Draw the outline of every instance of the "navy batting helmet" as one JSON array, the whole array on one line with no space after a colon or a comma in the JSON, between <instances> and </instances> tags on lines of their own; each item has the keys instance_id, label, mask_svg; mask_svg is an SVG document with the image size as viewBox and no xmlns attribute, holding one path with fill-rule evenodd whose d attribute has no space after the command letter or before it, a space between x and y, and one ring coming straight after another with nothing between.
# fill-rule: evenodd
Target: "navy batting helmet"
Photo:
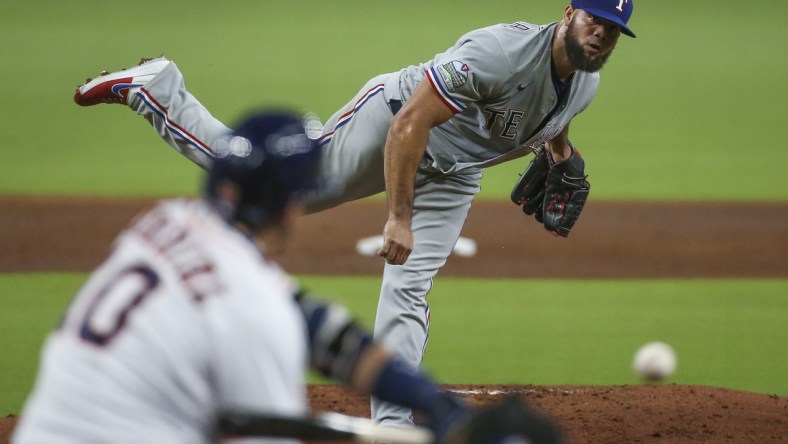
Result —
<instances>
[{"instance_id":1,"label":"navy batting helmet","mask_svg":"<svg viewBox=\"0 0 788 444\"><path fill-rule=\"evenodd\" d=\"M287 111L260 111L251 114L240 123L230 135L217 144L215 156L207 177L205 189L206 198L215 202L227 220L242 223L253 229L258 229L278 219L288 204L297 201L306 194L317 190L317 165L321 154L315 134L308 130L306 119ZM223 183L235 184L239 194L237 203L229 208L220 198L219 190Z\"/></svg>"}]
</instances>

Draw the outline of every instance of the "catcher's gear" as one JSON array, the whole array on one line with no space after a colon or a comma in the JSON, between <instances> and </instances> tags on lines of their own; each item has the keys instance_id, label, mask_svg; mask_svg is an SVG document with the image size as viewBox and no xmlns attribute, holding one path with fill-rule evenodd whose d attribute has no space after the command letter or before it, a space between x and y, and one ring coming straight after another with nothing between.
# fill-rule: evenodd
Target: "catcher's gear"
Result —
<instances>
[{"instance_id":1,"label":"catcher's gear","mask_svg":"<svg viewBox=\"0 0 788 444\"><path fill-rule=\"evenodd\" d=\"M569 158L559 163L555 163L551 155L542 147L536 151L534 157L512 190L511 198L514 203L523 206L523 212L528 215L533 215L538 222L543 223L546 229L566 238L583 209L590 190L590 185L584 172L584 160L574 148Z\"/></svg>"},{"instance_id":2,"label":"catcher's gear","mask_svg":"<svg viewBox=\"0 0 788 444\"><path fill-rule=\"evenodd\" d=\"M480 443L491 444L517 443L542 444L561 444L563 440L557 424L550 418L529 408L519 395L510 395L501 402L478 411L466 421L453 428L442 440L438 441L439 444L476 444Z\"/></svg>"}]
</instances>

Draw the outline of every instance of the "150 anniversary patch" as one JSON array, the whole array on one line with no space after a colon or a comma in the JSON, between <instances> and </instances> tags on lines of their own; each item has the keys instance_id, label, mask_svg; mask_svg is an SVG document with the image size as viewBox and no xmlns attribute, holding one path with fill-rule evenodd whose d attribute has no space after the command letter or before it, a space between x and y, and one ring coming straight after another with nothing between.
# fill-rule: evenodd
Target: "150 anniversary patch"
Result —
<instances>
[{"instance_id":1,"label":"150 anniversary patch","mask_svg":"<svg viewBox=\"0 0 788 444\"><path fill-rule=\"evenodd\" d=\"M439 66L437 70L442 78L444 84L450 92L454 92L458 88L466 83L468 76L469 69L468 65L460 61L453 61Z\"/></svg>"}]
</instances>

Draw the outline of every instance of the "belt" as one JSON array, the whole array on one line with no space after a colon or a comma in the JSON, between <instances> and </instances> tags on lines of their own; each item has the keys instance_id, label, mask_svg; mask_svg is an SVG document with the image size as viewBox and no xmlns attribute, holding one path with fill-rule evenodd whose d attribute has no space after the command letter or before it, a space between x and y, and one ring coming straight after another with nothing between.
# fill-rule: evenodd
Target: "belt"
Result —
<instances>
[{"instance_id":1,"label":"belt","mask_svg":"<svg viewBox=\"0 0 788 444\"><path fill-rule=\"evenodd\" d=\"M388 102L388 105L394 115L396 115L402 107L403 105L401 100L400 100L393 99Z\"/></svg>"}]
</instances>

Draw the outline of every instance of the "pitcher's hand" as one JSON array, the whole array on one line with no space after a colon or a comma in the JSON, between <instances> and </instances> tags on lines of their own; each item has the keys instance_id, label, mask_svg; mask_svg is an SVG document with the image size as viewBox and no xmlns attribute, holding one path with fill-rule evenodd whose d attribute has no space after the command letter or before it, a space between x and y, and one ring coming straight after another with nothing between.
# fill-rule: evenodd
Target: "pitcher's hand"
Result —
<instances>
[{"instance_id":1,"label":"pitcher's hand","mask_svg":"<svg viewBox=\"0 0 788 444\"><path fill-rule=\"evenodd\" d=\"M405 263L413 249L413 236L411 228L410 221L407 222L389 219L385 225L383 235L384 239L382 247L378 250L377 254L385 259L388 264L395 265L401 265Z\"/></svg>"}]
</instances>

